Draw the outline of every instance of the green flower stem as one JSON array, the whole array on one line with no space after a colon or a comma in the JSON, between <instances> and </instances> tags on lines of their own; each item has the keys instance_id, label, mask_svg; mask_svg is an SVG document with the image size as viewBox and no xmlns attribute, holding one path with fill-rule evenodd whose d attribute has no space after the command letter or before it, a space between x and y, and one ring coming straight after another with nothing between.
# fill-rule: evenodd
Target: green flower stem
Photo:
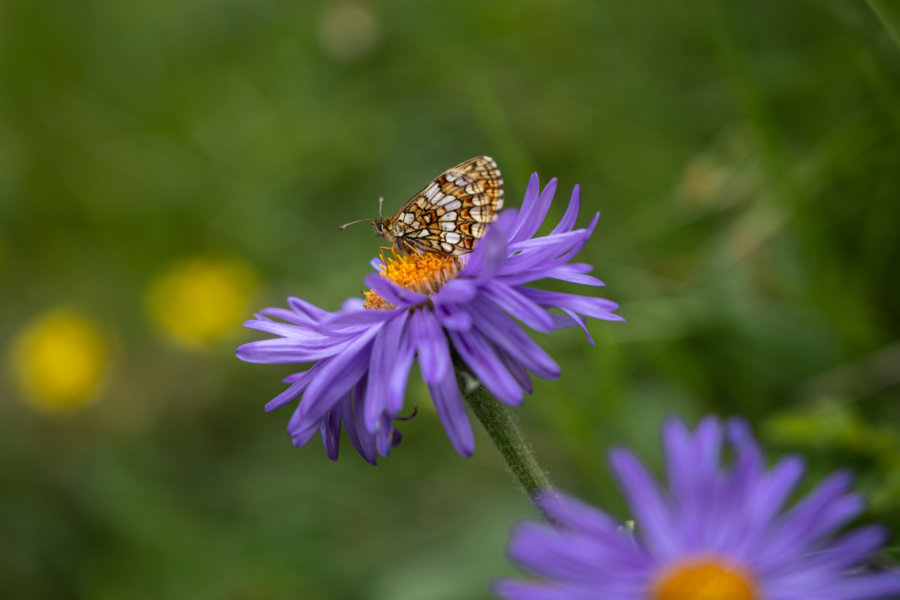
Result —
<instances>
[{"instance_id":1,"label":"green flower stem","mask_svg":"<svg viewBox=\"0 0 900 600\"><path fill-rule=\"evenodd\" d=\"M459 378L460 389L466 402L484 427L513 474L532 500L535 501L539 493L553 492L554 488L536 460L530 448L516 424L508 408L494 397L479 383L461 374ZM536 507L547 517L539 504L535 503Z\"/></svg>"}]
</instances>

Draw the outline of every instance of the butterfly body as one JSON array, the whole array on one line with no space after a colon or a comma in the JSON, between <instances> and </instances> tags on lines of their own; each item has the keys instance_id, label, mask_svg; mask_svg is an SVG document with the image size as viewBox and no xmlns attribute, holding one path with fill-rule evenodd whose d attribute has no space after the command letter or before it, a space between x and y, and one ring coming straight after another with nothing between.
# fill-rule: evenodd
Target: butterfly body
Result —
<instances>
[{"instance_id":1,"label":"butterfly body","mask_svg":"<svg viewBox=\"0 0 900 600\"><path fill-rule=\"evenodd\" d=\"M487 225L494 221L503 205L503 181L499 169L492 158L485 156L473 158L445 171L412 198L391 218L380 217L373 219L373 227L376 234L385 238L395 250L403 254L427 252L456 256L471 252L479 239L484 235Z\"/></svg>"}]
</instances>

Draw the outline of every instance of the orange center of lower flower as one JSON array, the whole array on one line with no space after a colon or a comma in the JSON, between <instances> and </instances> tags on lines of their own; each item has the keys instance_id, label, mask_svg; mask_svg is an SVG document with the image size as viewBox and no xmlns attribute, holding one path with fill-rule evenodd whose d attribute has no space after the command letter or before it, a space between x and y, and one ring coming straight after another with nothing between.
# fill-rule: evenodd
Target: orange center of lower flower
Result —
<instances>
[{"instance_id":1,"label":"orange center of lower flower","mask_svg":"<svg viewBox=\"0 0 900 600\"><path fill-rule=\"evenodd\" d=\"M649 600L760 600L753 578L744 570L731 564L715 559L702 559L677 564L664 571L654 584Z\"/></svg>"},{"instance_id":2,"label":"orange center of lower flower","mask_svg":"<svg viewBox=\"0 0 900 600\"><path fill-rule=\"evenodd\" d=\"M382 265L381 276L403 287L415 292L428 295L435 292L457 273L463 264L458 257L432 253L387 256L381 255ZM364 308L383 310L395 308L393 304L380 297L373 289L365 292Z\"/></svg>"}]
</instances>

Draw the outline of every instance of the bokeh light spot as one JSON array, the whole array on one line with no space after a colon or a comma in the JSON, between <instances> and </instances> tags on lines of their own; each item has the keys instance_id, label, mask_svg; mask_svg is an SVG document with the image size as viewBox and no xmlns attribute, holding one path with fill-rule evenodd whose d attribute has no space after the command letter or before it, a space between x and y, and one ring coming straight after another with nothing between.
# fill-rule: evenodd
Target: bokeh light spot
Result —
<instances>
[{"instance_id":1,"label":"bokeh light spot","mask_svg":"<svg viewBox=\"0 0 900 600\"><path fill-rule=\"evenodd\" d=\"M378 41L379 31L377 16L372 6L364 2L350 1L328 2L321 12L318 25L318 38L324 50L331 58L343 62L352 62L363 58L371 53Z\"/></svg>"},{"instance_id":2,"label":"bokeh light spot","mask_svg":"<svg viewBox=\"0 0 900 600\"><path fill-rule=\"evenodd\" d=\"M147 297L149 311L154 323L162 329L167 336L183 347L200 350L240 329L241 322L247 315L251 295L255 287L257 278L252 268L242 261L234 259L197 257L176 262L163 272L150 286Z\"/></svg>"},{"instance_id":3,"label":"bokeh light spot","mask_svg":"<svg viewBox=\"0 0 900 600\"><path fill-rule=\"evenodd\" d=\"M108 357L108 344L97 325L87 317L71 309L59 308L38 316L24 327L13 342L12 354L13 372L25 394L25 398L32 406L47 412L68 412L90 404L96 397L96 392L107 369Z\"/></svg>"}]
</instances>

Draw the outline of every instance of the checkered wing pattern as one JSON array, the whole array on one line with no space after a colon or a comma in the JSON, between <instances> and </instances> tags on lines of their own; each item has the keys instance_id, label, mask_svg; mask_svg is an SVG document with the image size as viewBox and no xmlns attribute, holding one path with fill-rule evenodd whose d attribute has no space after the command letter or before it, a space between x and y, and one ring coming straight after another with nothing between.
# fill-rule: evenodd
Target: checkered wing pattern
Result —
<instances>
[{"instance_id":1,"label":"checkered wing pattern","mask_svg":"<svg viewBox=\"0 0 900 600\"><path fill-rule=\"evenodd\" d=\"M395 241L395 246L405 252L414 251L432 252L449 255L461 255L471 252L478 240L483 236L488 224L495 220L503 205L503 178L494 160L486 155L473 158L445 171L421 191L411 198L387 224L387 229Z\"/></svg>"}]
</instances>

